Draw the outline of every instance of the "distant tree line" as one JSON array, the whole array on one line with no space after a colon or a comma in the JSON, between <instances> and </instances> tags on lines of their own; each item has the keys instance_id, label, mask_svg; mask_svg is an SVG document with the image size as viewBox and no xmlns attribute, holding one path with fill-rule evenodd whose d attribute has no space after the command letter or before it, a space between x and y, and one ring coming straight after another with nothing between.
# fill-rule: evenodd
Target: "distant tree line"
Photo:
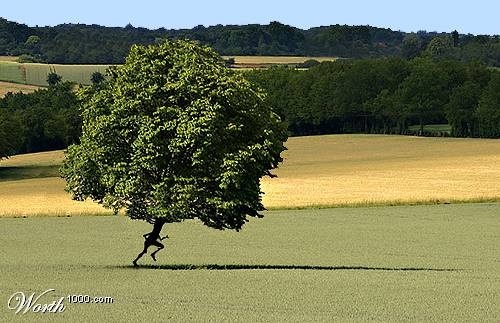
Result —
<instances>
[{"instance_id":1,"label":"distant tree line","mask_svg":"<svg viewBox=\"0 0 500 323\"><path fill-rule=\"evenodd\" d=\"M450 135L460 137L479 137L500 138L500 72L478 63L464 63L448 60L437 60L427 57L420 57L410 61L397 58L385 59L341 60L316 64L308 70L301 70L285 67L273 67L269 69L242 72L248 79L268 92L267 102L288 124L290 135L332 134L342 133L424 134L424 125L435 124L449 124L453 128ZM0 100L0 159L15 154L67 148L69 144L77 142L81 132L81 119L73 84L65 82L56 74L48 76L52 85L29 94L8 94ZM102 74L96 72L92 77L92 86L97 87L106 82ZM413 125L419 125L419 131L413 132L409 129Z\"/></svg>"},{"instance_id":2,"label":"distant tree line","mask_svg":"<svg viewBox=\"0 0 500 323\"><path fill-rule=\"evenodd\" d=\"M449 60L437 60L421 57L410 61L401 59L341 60L334 62L324 62L305 71L284 67L274 67L269 69L245 72L246 77L268 92L268 102L281 117L288 122L290 135L352 133L410 134L409 125L419 125L419 130L415 134L424 134L424 125L433 124L450 124L452 128L451 135L461 137L500 137L500 72L487 68L484 64L474 63L467 64Z\"/></svg>"},{"instance_id":3,"label":"distant tree line","mask_svg":"<svg viewBox=\"0 0 500 323\"><path fill-rule=\"evenodd\" d=\"M41 89L29 94L18 93L14 94L8 93L5 97L0 99L0 159L15 154L61 149L66 148L69 144L77 142L81 131L81 120L78 108L78 102L71 83L57 83L46 89Z\"/></svg>"},{"instance_id":4,"label":"distant tree line","mask_svg":"<svg viewBox=\"0 0 500 323\"><path fill-rule=\"evenodd\" d=\"M496 36L479 35L462 35L457 32L447 33L425 32L409 33L368 26L355 26L337 25L317 27L305 30L275 22L265 25L219 25L207 27L200 25L191 29L169 30L162 28L154 30L134 27L130 24L124 27L105 27L97 25L67 24L50 27L30 27L0 18L0 55L8 55L21 56L22 61L38 61L50 63L83 64L122 64L132 44L151 44L166 38L175 39L183 38L192 39L211 46L222 55L291 55L314 56L335 56L349 58L377 58L392 57L413 58L421 55L426 51L434 57L451 58L464 62L479 61L490 66L500 66L500 38Z\"/></svg>"}]
</instances>

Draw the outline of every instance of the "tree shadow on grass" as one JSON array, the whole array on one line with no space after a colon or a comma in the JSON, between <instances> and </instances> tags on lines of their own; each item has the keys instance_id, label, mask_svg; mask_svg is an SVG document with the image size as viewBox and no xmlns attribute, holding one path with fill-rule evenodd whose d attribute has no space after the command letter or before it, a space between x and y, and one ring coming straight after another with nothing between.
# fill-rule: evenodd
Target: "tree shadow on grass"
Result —
<instances>
[{"instance_id":1,"label":"tree shadow on grass","mask_svg":"<svg viewBox=\"0 0 500 323\"><path fill-rule=\"evenodd\" d=\"M60 177L59 168L61 166L55 165L50 165L48 166L28 166L14 167L4 166L0 167L0 182L18 180L39 178L56 177Z\"/></svg>"},{"instance_id":2,"label":"tree shadow on grass","mask_svg":"<svg viewBox=\"0 0 500 323\"><path fill-rule=\"evenodd\" d=\"M327 271L344 270L354 270L377 271L419 271L442 272L460 271L460 269L436 268L404 267L380 267L358 266L326 266L304 265L266 265L252 264L254 265L246 264L202 264L198 265L192 264L168 264L156 265L153 264L149 265L140 265L136 267L132 265L128 266L122 266L123 268L144 269L169 270L250 270L323 270Z\"/></svg>"}]
</instances>

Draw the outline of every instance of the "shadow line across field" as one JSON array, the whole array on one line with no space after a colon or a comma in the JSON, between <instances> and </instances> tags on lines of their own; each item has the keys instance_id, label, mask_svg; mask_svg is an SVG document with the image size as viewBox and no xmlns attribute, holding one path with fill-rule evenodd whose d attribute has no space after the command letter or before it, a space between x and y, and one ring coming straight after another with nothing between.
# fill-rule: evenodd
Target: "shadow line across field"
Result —
<instances>
[{"instance_id":1,"label":"shadow line across field","mask_svg":"<svg viewBox=\"0 0 500 323\"><path fill-rule=\"evenodd\" d=\"M140 265L136 267L132 265L122 266L118 266L123 268L144 269L169 270L328 270L332 271L339 270L355 270L378 271L421 271L444 272L460 271L460 269L434 268L406 267L380 267L358 266L325 266L303 265L268 265L252 264L254 265L246 264L203 264L199 265L191 264L164 264L162 265Z\"/></svg>"},{"instance_id":2,"label":"shadow line across field","mask_svg":"<svg viewBox=\"0 0 500 323\"><path fill-rule=\"evenodd\" d=\"M28 179L40 178L55 177L60 177L59 168L61 167L57 165L51 165L47 166L30 166L14 167L4 166L0 167L0 182L9 181Z\"/></svg>"}]
</instances>

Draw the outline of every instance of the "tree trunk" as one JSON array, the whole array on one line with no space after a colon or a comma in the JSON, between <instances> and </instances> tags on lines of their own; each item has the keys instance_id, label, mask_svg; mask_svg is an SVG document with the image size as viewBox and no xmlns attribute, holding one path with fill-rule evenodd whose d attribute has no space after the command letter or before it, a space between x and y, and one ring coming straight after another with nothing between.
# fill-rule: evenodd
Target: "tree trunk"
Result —
<instances>
[{"instance_id":1,"label":"tree trunk","mask_svg":"<svg viewBox=\"0 0 500 323\"><path fill-rule=\"evenodd\" d=\"M151 233L153 236L157 236L159 237L163 226L166 222L166 220L161 218L156 218L154 223L153 225L153 229Z\"/></svg>"}]
</instances>

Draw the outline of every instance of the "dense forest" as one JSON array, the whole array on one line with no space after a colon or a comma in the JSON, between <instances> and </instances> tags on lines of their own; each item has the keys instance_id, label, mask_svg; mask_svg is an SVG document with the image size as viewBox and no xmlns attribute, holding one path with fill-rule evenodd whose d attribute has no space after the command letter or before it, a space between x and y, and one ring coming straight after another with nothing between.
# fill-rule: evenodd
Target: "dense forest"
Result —
<instances>
[{"instance_id":1,"label":"dense forest","mask_svg":"<svg viewBox=\"0 0 500 323\"><path fill-rule=\"evenodd\" d=\"M0 100L0 159L14 154L62 149L78 140L81 130L81 121L77 98L74 91L74 85L69 83L58 83L46 89L41 89L29 94L18 93L14 94L10 93Z\"/></svg>"},{"instance_id":2,"label":"dense forest","mask_svg":"<svg viewBox=\"0 0 500 323\"><path fill-rule=\"evenodd\" d=\"M67 24L50 27L31 27L0 18L0 55L22 56L22 60L69 64L122 64L132 44L149 44L165 39L190 38L211 46L222 55L290 55L313 56L334 56L348 58L375 58L398 57L410 59L419 56L426 50L435 57L455 59L464 62L479 61L489 66L500 66L500 37L496 36L461 34L457 32L443 33L421 31L414 33L409 33L368 26L358 26L336 25L317 27L305 30L275 22L265 25L235 25L197 26L191 29L161 29L151 30L130 25L123 27L106 27L97 25Z\"/></svg>"},{"instance_id":3,"label":"dense forest","mask_svg":"<svg viewBox=\"0 0 500 323\"><path fill-rule=\"evenodd\" d=\"M273 108L288 124L290 133L296 135L347 133L416 134L424 136L424 124L449 124L452 128L451 135L461 137L500 137L500 73L477 63L466 64L450 60L435 60L428 58L418 58L411 61L399 59L344 60L333 62L325 62L305 71L290 68L276 67L265 70L257 70L245 73L246 77L257 84L268 93L268 102ZM419 130L412 132L408 129L410 125L419 125Z\"/></svg>"}]
</instances>

